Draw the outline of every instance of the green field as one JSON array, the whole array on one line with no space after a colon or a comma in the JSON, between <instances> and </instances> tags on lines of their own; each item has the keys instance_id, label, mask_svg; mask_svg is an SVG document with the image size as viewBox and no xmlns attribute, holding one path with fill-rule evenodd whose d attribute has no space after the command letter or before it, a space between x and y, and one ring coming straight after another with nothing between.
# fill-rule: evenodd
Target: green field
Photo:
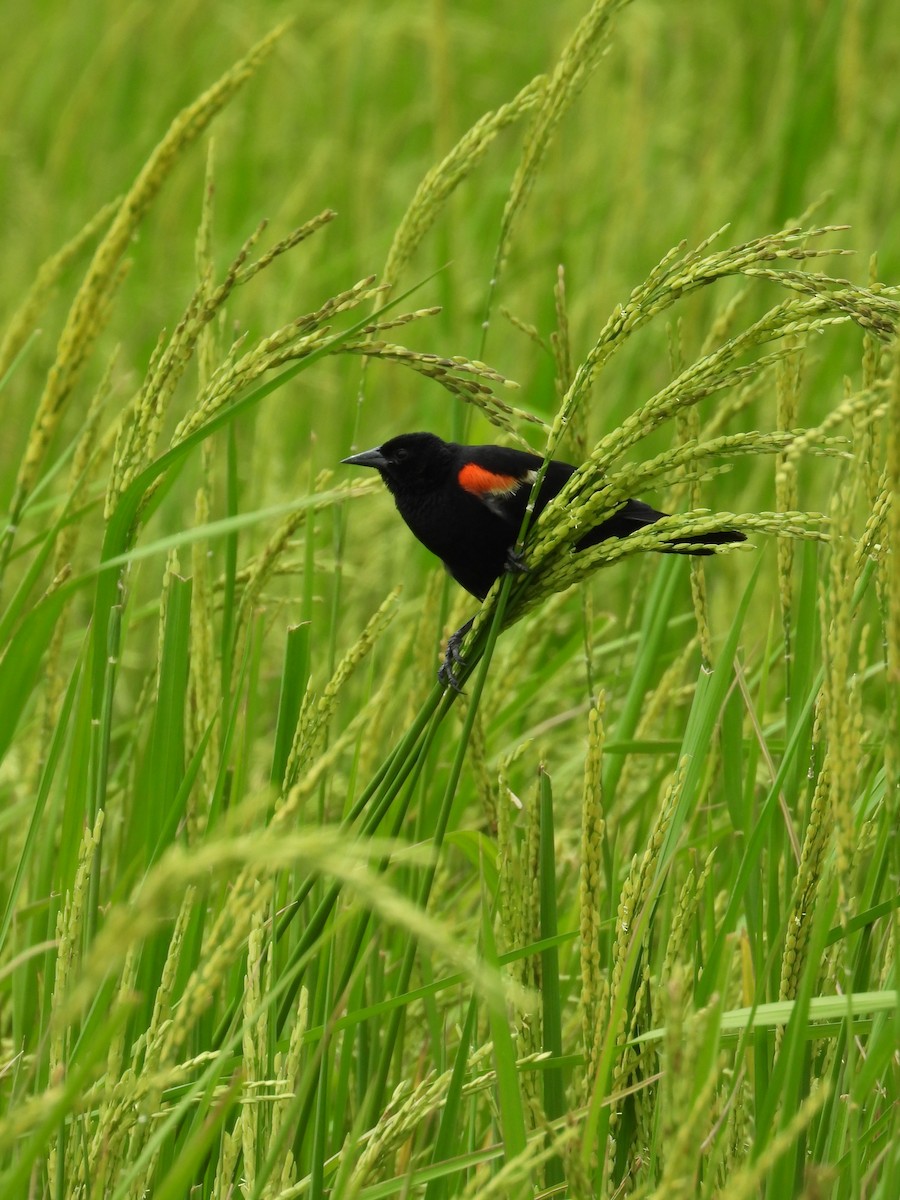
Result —
<instances>
[{"instance_id":1,"label":"green field","mask_svg":"<svg viewBox=\"0 0 900 1200\"><path fill-rule=\"evenodd\" d=\"M0 413L0 1032L0 1197L57 1200L613 1197L895 1200L900 1193L900 1044L896 955L900 923L900 345L900 14L892 0L682 1L496 0L75 4L7 5L2 78ZM521 445L583 465L568 492L524 533L525 574L505 576L487 599L466 646L463 696L436 681L446 636L478 609L406 530L378 477L339 464L344 456L417 428L454 440ZM675 514L665 525L575 554L573 542L634 495ZM703 559L652 553L665 542L727 524L747 533L746 545Z\"/></svg>"}]
</instances>

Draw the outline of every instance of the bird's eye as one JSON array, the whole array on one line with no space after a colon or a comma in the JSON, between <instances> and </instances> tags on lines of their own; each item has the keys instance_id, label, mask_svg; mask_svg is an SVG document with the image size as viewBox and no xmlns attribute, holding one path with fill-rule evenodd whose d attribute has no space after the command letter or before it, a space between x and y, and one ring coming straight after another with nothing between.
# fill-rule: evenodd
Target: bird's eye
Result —
<instances>
[{"instance_id":1,"label":"bird's eye","mask_svg":"<svg viewBox=\"0 0 900 1200\"><path fill-rule=\"evenodd\" d=\"M405 461L408 457L408 451L404 448L401 447L396 450L393 457L395 462L400 462Z\"/></svg>"}]
</instances>

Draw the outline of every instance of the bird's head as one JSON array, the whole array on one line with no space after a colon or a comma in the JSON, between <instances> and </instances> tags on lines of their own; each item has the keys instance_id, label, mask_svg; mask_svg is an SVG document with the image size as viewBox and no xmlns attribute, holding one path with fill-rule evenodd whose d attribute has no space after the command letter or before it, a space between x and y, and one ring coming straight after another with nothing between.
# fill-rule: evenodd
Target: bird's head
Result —
<instances>
[{"instance_id":1,"label":"bird's head","mask_svg":"<svg viewBox=\"0 0 900 1200\"><path fill-rule=\"evenodd\" d=\"M453 448L432 433L419 432L399 435L377 447L341 460L345 464L373 467L378 471L391 491L435 487L453 468Z\"/></svg>"}]
</instances>

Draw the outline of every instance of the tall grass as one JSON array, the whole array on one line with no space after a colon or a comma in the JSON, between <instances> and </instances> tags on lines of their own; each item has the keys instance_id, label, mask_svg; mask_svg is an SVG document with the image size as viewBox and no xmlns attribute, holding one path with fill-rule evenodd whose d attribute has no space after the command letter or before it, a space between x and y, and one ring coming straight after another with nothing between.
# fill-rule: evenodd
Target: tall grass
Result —
<instances>
[{"instance_id":1,"label":"tall grass","mask_svg":"<svg viewBox=\"0 0 900 1200\"><path fill-rule=\"evenodd\" d=\"M899 180L883 68L899 48L894 23L876 6L680 6L586 2L560 5L354 5L305 11L269 32L270 8L138 6L119 14L49 5L41 24L11 13L7 212L0 460L0 793L3 797L1 1195L42 1197L721 1196L895 1197L900 1191L897 1010L900 462L899 245L884 204ZM402 528L379 484L339 474L343 454L407 428L525 443L582 464L558 499L522 531L528 574L503 579L480 610L466 647L461 698L435 681L442 640L471 611ZM573 543L630 495L658 496L674 515L638 535L575 554ZM726 523L748 533L745 548L690 562L651 552Z\"/></svg>"}]
</instances>

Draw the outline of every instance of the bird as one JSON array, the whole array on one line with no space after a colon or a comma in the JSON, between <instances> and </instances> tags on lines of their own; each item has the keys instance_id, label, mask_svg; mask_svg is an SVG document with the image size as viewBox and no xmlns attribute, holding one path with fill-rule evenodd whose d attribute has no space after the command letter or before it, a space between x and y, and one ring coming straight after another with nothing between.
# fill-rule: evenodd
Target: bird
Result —
<instances>
[{"instance_id":1,"label":"bird","mask_svg":"<svg viewBox=\"0 0 900 1200\"><path fill-rule=\"evenodd\" d=\"M455 581L482 602L501 573L527 571L527 566L515 549L531 492L545 459L540 455L497 445L464 445L445 441L430 432L403 433L372 449L341 459L342 464L375 468L392 495L398 511L415 537L442 562ZM631 498L611 516L587 532L574 546L579 551L611 537L623 538L667 515L642 501ZM704 555L715 553L711 546L746 541L745 534L732 528L682 538L662 552ZM559 493L576 468L567 462L550 459L532 511L535 520L551 499ZM473 623L473 617L451 636L439 675L441 682L460 691L454 668L466 665L460 654L460 644Z\"/></svg>"}]
</instances>

